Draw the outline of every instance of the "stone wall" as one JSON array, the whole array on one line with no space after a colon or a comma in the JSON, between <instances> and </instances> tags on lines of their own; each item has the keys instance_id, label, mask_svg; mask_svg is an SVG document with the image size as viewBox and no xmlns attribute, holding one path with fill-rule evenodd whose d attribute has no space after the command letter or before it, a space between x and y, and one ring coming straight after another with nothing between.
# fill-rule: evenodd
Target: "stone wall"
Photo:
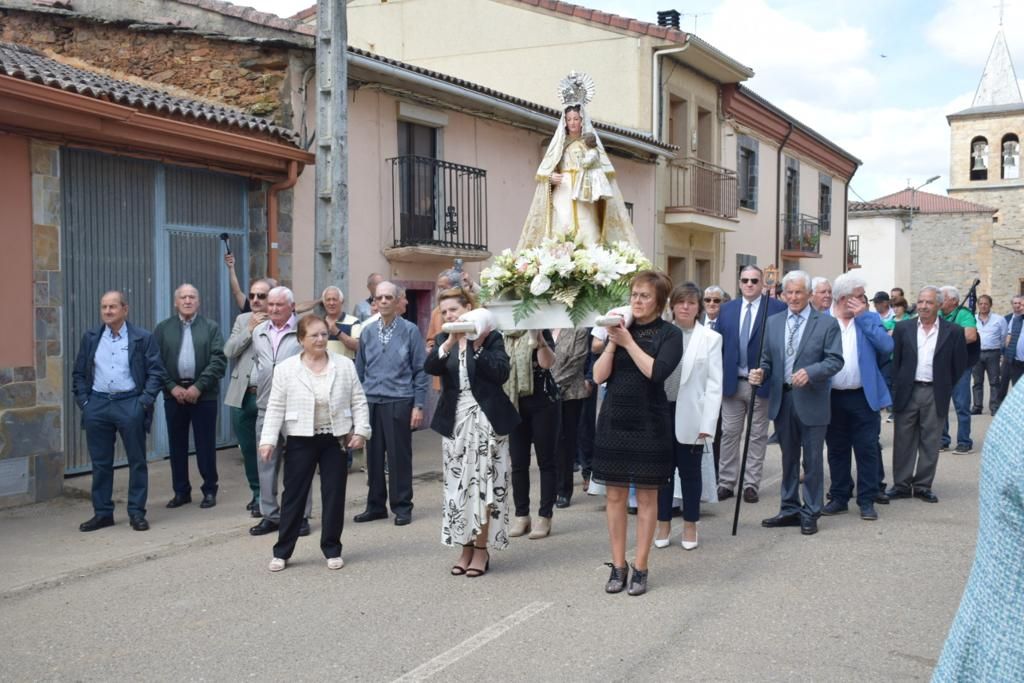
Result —
<instances>
[{"instance_id":1,"label":"stone wall","mask_svg":"<svg viewBox=\"0 0 1024 683\"><path fill-rule=\"evenodd\" d=\"M114 25L14 10L0 10L0 40L20 44L63 57L81 60L83 68L93 67L109 71L111 76L119 78L132 77L163 86L169 90L180 89L178 94L220 103L273 119L282 125L293 127L288 105L290 85L287 81L290 53L284 48L265 48L183 34L136 30Z\"/></svg>"},{"instance_id":2,"label":"stone wall","mask_svg":"<svg viewBox=\"0 0 1024 683\"><path fill-rule=\"evenodd\" d=\"M979 249L990 252L984 257L991 269L983 280L994 300L996 311L1009 312L1011 298L1022 291L1022 279L1024 275L1024 185L1014 188L956 190L949 192L951 196L998 209L996 222L991 224L991 238L987 244L979 244Z\"/></svg>"},{"instance_id":3,"label":"stone wall","mask_svg":"<svg viewBox=\"0 0 1024 683\"><path fill-rule=\"evenodd\" d=\"M11 495L0 495L0 508L47 500L60 494L63 480L64 461L63 420L63 354L61 332L63 288L60 255L60 178L59 147L34 141L31 146L33 267L35 330L35 365L23 367L0 367L0 482Z\"/></svg>"}]
</instances>

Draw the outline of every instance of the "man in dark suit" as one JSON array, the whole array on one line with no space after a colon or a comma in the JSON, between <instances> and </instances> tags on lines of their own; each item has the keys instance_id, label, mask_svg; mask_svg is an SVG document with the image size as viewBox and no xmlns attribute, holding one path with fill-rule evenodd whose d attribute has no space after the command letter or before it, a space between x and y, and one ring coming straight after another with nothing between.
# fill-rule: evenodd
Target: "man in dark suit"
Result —
<instances>
[{"instance_id":1,"label":"man in dark suit","mask_svg":"<svg viewBox=\"0 0 1024 683\"><path fill-rule=\"evenodd\" d=\"M1012 298L1012 313L1006 316L1007 326L1007 335L1003 348L1002 366L1000 374L999 399L1000 403L1006 396L1011 386L1015 386L1024 373L1024 318L1024 296L1019 295Z\"/></svg>"},{"instance_id":2,"label":"man in dark suit","mask_svg":"<svg viewBox=\"0 0 1024 683\"><path fill-rule=\"evenodd\" d=\"M745 499L748 503L757 503L768 432L768 406L769 390L767 386L754 393L748 382L749 369L757 366L763 317L785 310L785 304L774 298L762 299L763 273L758 266L750 264L742 268L739 281L741 297L722 305L715 329L723 337L723 400L721 412L722 429L718 483L718 499L723 500L731 497L739 486ZM743 482L738 482L744 428L749 404L754 399L753 421L751 425L748 458Z\"/></svg>"},{"instance_id":3,"label":"man in dark suit","mask_svg":"<svg viewBox=\"0 0 1024 683\"><path fill-rule=\"evenodd\" d=\"M893 456L893 486L886 492L890 499L916 497L935 504L939 500L931 489L937 466L943 419L947 416L954 385L967 369L967 350L964 332L961 327L938 316L941 294L937 287L927 286L920 291L917 302L918 318L898 322L893 331L893 384L895 392L893 404L895 419Z\"/></svg>"},{"instance_id":4,"label":"man in dark suit","mask_svg":"<svg viewBox=\"0 0 1024 683\"><path fill-rule=\"evenodd\" d=\"M103 295L100 302L103 325L88 331L83 335L72 376L75 400L82 411L82 427L85 431L93 470L92 495L94 516L80 525L80 531L87 532L114 525L112 497L115 435L120 434L129 464L129 485L127 508L131 527L138 531L149 530L149 525L145 517L148 491L148 472L146 456L146 436L151 422L153 406L163 384L164 374L157 345L150 333L127 322L128 304L122 292L110 291Z\"/></svg>"},{"instance_id":5,"label":"man in dark suit","mask_svg":"<svg viewBox=\"0 0 1024 683\"><path fill-rule=\"evenodd\" d=\"M833 287L834 301L831 315L839 324L844 366L831 380L831 420L827 428L826 437L831 482L829 503L822 509L825 516L845 513L854 490L854 483L851 473L851 452L856 459L857 481L857 502L862 520L874 521L878 518L874 505L882 475L879 441L881 422L880 411L893 403L880 366L887 364L893 348L893 342L884 327L880 315L869 310L865 294L866 282L854 270L836 277Z\"/></svg>"},{"instance_id":6,"label":"man in dark suit","mask_svg":"<svg viewBox=\"0 0 1024 683\"><path fill-rule=\"evenodd\" d=\"M830 380L844 366L843 351L839 326L835 319L810 307L811 277L803 271L792 271L783 278L783 293L789 310L769 317L759 369L751 371L748 382L753 385L770 384L769 416L774 420L782 453L781 507L778 515L761 521L764 527L800 526L803 535L817 533L817 519L822 512L824 495L823 447L830 416ZM800 488L801 454L804 473L802 503Z\"/></svg>"},{"instance_id":7,"label":"man in dark suit","mask_svg":"<svg viewBox=\"0 0 1024 683\"><path fill-rule=\"evenodd\" d=\"M218 479L216 460L216 427L219 404L219 382L227 370L223 339L218 324L198 313L200 302L198 289L187 283L178 287L174 295L175 314L159 323L154 331L166 372L164 408L168 432L173 491L174 495L165 507L176 508L191 502L188 459L190 427L195 445L197 466L203 480L201 509L216 506Z\"/></svg>"}]
</instances>

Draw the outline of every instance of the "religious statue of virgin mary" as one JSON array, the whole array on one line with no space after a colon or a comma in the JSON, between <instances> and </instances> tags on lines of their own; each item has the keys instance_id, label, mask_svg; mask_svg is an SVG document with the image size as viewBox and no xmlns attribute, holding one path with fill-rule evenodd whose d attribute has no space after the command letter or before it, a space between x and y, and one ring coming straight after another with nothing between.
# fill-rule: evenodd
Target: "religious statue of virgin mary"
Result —
<instances>
[{"instance_id":1,"label":"religious statue of virgin mary","mask_svg":"<svg viewBox=\"0 0 1024 683\"><path fill-rule=\"evenodd\" d=\"M536 173L537 186L517 249L536 247L545 239L556 236L567 236L586 246L624 241L634 246L640 246L616 180L615 171L586 110L586 106L593 98L596 86L588 74L572 71L559 84L559 95L562 105L560 121Z\"/></svg>"}]
</instances>

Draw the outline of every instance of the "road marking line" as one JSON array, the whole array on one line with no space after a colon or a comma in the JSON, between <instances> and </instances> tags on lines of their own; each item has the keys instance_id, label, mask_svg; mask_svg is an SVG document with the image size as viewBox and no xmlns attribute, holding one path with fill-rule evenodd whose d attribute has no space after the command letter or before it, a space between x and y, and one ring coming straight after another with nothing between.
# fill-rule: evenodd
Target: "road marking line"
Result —
<instances>
[{"instance_id":1,"label":"road marking line","mask_svg":"<svg viewBox=\"0 0 1024 683\"><path fill-rule=\"evenodd\" d=\"M399 678L395 679L394 683L406 683L418 681L424 681L460 660L463 659L491 641L499 637L513 628L553 605L551 602L533 602L434 658L422 664Z\"/></svg>"}]
</instances>

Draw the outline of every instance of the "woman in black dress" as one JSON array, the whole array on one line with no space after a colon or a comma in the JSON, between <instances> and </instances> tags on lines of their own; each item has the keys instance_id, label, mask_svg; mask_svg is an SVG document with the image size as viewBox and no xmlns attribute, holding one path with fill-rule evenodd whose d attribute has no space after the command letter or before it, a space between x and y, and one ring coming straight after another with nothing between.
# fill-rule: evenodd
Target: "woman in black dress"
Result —
<instances>
[{"instance_id":1,"label":"woman in black dress","mask_svg":"<svg viewBox=\"0 0 1024 683\"><path fill-rule=\"evenodd\" d=\"M635 485L638 504L635 560L628 590L630 595L642 595L646 590L648 570L647 562L656 527L658 490L671 481L674 463L674 437L672 416L664 390L664 382L680 362L682 354L682 335L679 329L661 318L673 283L666 275L653 271L641 271L631 281L630 303L633 320L628 328L623 324L609 330L608 343L593 367L594 383L607 382L607 392L599 414L595 437L592 479L607 486L606 514L612 555L611 574L605 590L610 593L621 592L626 585L629 569L626 564L627 506L629 487Z\"/></svg>"}]
</instances>

